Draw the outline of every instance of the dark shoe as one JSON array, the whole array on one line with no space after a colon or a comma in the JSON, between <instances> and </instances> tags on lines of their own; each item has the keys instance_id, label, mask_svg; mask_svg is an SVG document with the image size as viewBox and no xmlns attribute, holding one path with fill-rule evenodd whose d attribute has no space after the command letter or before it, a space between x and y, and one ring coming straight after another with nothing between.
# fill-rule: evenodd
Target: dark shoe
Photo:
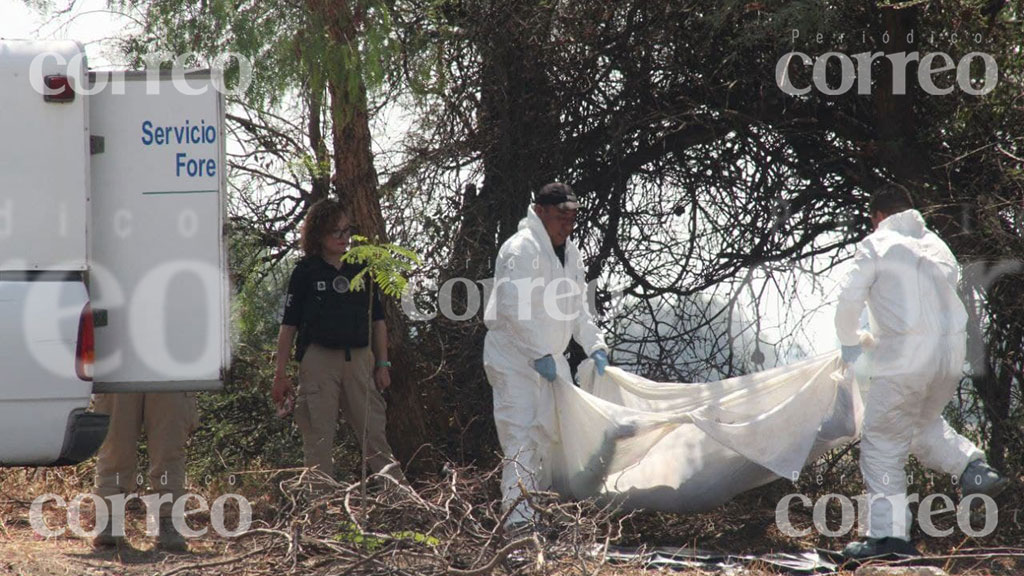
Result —
<instances>
[{"instance_id":1,"label":"dark shoe","mask_svg":"<svg viewBox=\"0 0 1024 576\"><path fill-rule=\"evenodd\" d=\"M146 508L144 501L139 497L129 497L125 503L125 512L143 512Z\"/></svg>"},{"instance_id":2,"label":"dark shoe","mask_svg":"<svg viewBox=\"0 0 1024 576\"><path fill-rule=\"evenodd\" d=\"M997 471L989 466L985 461L978 459L968 464L960 478L961 498L976 494L983 494L994 498L1004 491L1009 485L1009 481L999 475Z\"/></svg>"},{"instance_id":3,"label":"dark shoe","mask_svg":"<svg viewBox=\"0 0 1024 576\"><path fill-rule=\"evenodd\" d=\"M92 546L97 549L119 547L123 545L125 541L124 535L116 536L113 533L113 522L108 520L106 527L93 537L92 542Z\"/></svg>"},{"instance_id":4,"label":"dark shoe","mask_svg":"<svg viewBox=\"0 0 1024 576\"><path fill-rule=\"evenodd\" d=\"M188 546L184 538L175 526L171 517L161 517L159 523L159 532L157 546L160 550L168 552L188 552Z\"/></svg>"},{"instance_id":5,"label":"dark shoe","mask_svg":"<svg viewBox=\"0 0 1024 576\"><path fill-rule=\"evenodd\" d=\"M920 556L919 552L908 540L892 537L884 537L882 538L868 538L864 540L852 542L845 547L842 554L847 559L856 560L884 556Z\"/></svg>"}]
</instances>

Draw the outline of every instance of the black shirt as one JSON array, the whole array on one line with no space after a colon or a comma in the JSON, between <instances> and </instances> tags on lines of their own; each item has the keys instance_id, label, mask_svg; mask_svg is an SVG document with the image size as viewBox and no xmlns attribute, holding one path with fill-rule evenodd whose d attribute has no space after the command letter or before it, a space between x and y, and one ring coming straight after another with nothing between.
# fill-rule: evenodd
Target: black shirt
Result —
<instances>
[{"instance_id":1,"label":"black shirt","mask_svg":"<svg viewBox=\"0 0 1024 576\"><path fill-rule=\"evenodd\" d=\"M348 291L351 279L361 271L363 267L350 263L343 263L340 268L333 267L320 256L303 258L296 266L291 275L285 297L281 324L291 326L300 327L302 322L305 302L314 291L334 290L338 292ZM385 320L385 314L378 287L374 284L373 291L374 298L372 310L372 320ZM361 291L368 296L366 287Z\"/></svg>"},{"instance_id":2,"label":"black shirt","mask_svg":"<svg viewBox=\"0 0 1024 576\"><path fill-rule=\"evenodd\" d=\"M565 266L566 248L566 244L563 244L559 246L553 246L554 251L556 255L559 259L564 267Z\"/></svg>"}]
</instances>

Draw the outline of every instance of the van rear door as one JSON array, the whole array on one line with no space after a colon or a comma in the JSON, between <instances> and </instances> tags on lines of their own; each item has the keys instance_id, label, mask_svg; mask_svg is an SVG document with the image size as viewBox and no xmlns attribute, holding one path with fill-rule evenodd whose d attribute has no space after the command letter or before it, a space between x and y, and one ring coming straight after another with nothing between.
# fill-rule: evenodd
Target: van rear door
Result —
<instances>
[{"instance_id":1,"label":"van rear door","mask_svg":"<svg viewBox=\"0 0 1024 576\"><path fill-rule=\"evenodd\" d=\"M225 192L224 103L211 72L203 71L172 77L170 73L120 72L91 74L90 126L93 139L90 290L95 319L95 343L94 392L213 390L221 387L230 361L228 287L224 226Z\"/></svg>"},{"instance_id":2,"label":"van rear door","mask_svg":"<svg viewBox=\"0 0 1024 576\"><path fill-rule=\"evenodd\" d=\"M88 99L72 90L65 99L46 94L46 80L84 78L85 61L81 45L72 42L1 41L0 46L0 271L43 270L86 270L86 234L89 169Z\"/></svg>"},{"instance_id":3,"label":"van rear door","mask_svg":"<svg viewBox=\"0 0 1024 576\"><path fill-rule=\"evenodd\" d=\"M102 442L107 426L105 415L86 414L92 392L89 299L85 282L87 271L87 226L89 214L89 165L88 97L81 92L86 66L82 45L68 41L0 40L0 466L66 464L86 459Z\"/></svg>"}]
</instances>

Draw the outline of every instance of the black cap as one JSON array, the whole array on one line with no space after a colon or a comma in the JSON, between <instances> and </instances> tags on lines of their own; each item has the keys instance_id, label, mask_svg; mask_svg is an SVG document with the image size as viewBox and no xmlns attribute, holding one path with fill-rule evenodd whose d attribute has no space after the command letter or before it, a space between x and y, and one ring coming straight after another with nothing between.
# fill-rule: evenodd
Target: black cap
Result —
<instances>
[{"instance_id":1,"label":"black cap","mask_svg":"<svg viewBox=\"0 0 1024 576\"><path fill-rule=\"evenodd\" d=\"M554 205L564 209L578 209L579 205L578 200L571 187L565 184L558 182L553 182L543 186L535 195L534 203L538 205Z\"/></svg>"}]
</instances>

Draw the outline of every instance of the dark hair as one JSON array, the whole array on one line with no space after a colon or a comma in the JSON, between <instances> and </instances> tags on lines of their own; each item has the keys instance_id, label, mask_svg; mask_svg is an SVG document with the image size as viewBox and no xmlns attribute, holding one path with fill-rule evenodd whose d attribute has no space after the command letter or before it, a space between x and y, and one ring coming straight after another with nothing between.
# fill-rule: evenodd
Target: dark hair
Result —
<instances>
[{"instance_id":1,"label":"dark hair","mask_svg":"<svg viewBox=\"0 0 1024 576\"><path fill-rule=\"evenodd\" d=\"M306 256L316 256L322 253L322 241L334 228L342 216L348 216L348 211L335 199L324 199L313 204L307 213L302 225L300 235L300 247Z\"/></svg>"},{"instance_id":2,"label":"dark hair","mask_svg":"<svg viewBox=\"0 0 1024 576\"><path fill-rule=\"evenodd\" d=\"M899 184L893 183L888 183L883 185L875 191L871 198L869 205L869 213L881 212L887 216L914 208L910 194L906 188Z\"/></svg>"}]
</instances>

